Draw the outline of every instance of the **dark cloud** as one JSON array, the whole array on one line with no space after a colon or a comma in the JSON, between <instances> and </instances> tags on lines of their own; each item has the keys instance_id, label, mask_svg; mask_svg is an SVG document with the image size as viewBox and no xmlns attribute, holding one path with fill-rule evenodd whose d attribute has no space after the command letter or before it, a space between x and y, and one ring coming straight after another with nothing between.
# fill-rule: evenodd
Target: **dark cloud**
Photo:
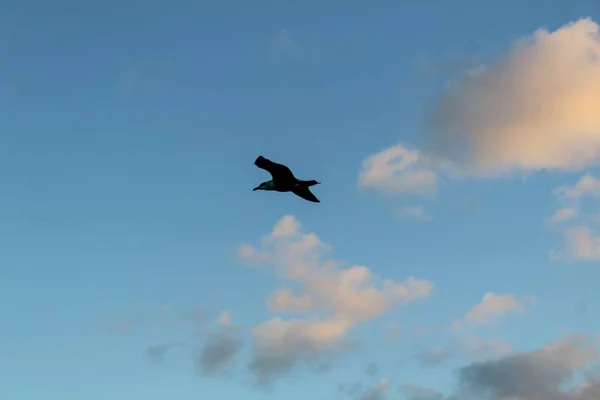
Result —
<instances>
[{"instance_id":1,"label":"dark cloud","mask_svg":"<svg viewBox=\"0 0 600 400\"><path fill-rule=\"evenodd\" d=\"M202 375L212 375L218 373L224 372L234 361L241 348L243 343L234 329L229 329L225 328L209 337L200 352L196 362L197 371Z\"/></svg>"},{"instance_id":2,"label":"dark cloud","mask_svg":"<svg viewBox=\"0 0 600 400\"><path fill-rule=\"evenodd\" d=\"M355 349L356 343L350 340L346 340L327 347L317 346L305 340L298 340L294 337L292 341L288 336L287 341L285 346L274 346L257 343L255 349L249 368L255 379L258 386L265 388L270 387L274 381L291 373L297 366L301 365L316 373L326 372L332 368L332 364L336 358Z\"/></svg>"},{"instance_id":3,"label":"dark cloud","mask_svg":"<svg viewBox=\"0 0 600 400\"><path fill-rule=\"evenodd\" d=\"M489 396L493 400L514 397L530 400L585 400L572 393L565 393L560 389L581 369L597 357L596 349L593 343L581 335L570 335L562 340L548 345L529 353L515 355L496 360L473 364L462 369L460 373L462 387L466 392L479 396Z\"/></svg>"},{"instance_id":4,"label":"dark cloud","mask_svg":"<svg viewBox=\"0 0 600 400\"><path fill-rule=\"evenodd\" d=\"M459 389L457 395L449 397L429 389L411 385L405 385L402 390L407 400L600 400L600 376L591 374L588 368L599 361L596 346L587 335L571 334L560 340L549 344L531 352L511 355L493 360L473 363L459 370Z\"/></svg>"},{"instance_id":5,"label":"dark cloud","mask_svg":"<svg viewBox=\"0 0 600 400\"><path fill-rule=\"evenodd\" d=\"M184 346L184 344L179 342L169 342L171 343L166 343L148 347L144 353L146 357L150 362L155 363L159 363L163 362L166 355L169 351L176 347Z\"/></svg>"},{"instance_id":6,"label":"dark cloud","mask_svg":"<svg viewBox=\"0 0 600 400\"><path fill-rule=\"evenodd\" d=\"M403 396L405 400L460 400L456 397L448 397L437 391L432 389L423 387L413 384L405 384L401 386L400 391Z\"/></svg>"},{"instance_id":7,"label":"dark cloud","mask_svg":"<svg viewBox=\"0 0 600 400\"><path fill-rule=\"evenodd\" d=\"M258 351L253 358L249 367L256 379L257 384L262 387L269 387L277 377L283 376L289 374L295 366L302 358L302 353L295 351L278 352Z\"/></svg>"}]
</instances>

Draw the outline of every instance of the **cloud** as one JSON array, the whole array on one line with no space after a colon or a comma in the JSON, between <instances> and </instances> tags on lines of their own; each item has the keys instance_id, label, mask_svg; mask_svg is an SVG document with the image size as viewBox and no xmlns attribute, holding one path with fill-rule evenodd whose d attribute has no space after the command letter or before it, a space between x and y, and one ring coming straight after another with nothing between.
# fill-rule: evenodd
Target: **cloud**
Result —
<instances>
[{"instance_id":1,"label":"cloud","mask_svg":"<svg viewBox=\"0 0 600 400\"><path fill-rule=\"evenodd\" d=\"M554 213L550 219L551 224L558 224L566 222L573 219L577 216L578 211L572 208L562 208L560 209L559 209Z\"/></svg>"},{"instance_id":2,"label":"cloud","mask_svg":"<svg viewBox=\"0 0 600 400\"><path fill-rule=\"evenodd\" d=\"M121 318L115 322L110 324L108 328L109 332L119 334L127 334L132 332L137 326L138 318L131 316L127 316Z\"/></svg>"},{"instance_id":3,"label":"cloud","mask_svg":"<svg viewBox=\"0 0 600 400\"><path fill-rule=\"evenodd\" d=\"M153 363L162 363L167 353L174 348L184 346L184 344L179 342L171 342L167 343L151 346L146 349L144 353L148 360Z\"/></svg>"},{"instance_id":4,"label":"cloud","mask_svg":"<svg viewBox=\"0 0 600 400\"><path fill-rule=\"evenodd\" d=\"M375 276L368 267L355 265L342 269L340 263L326 256L331 247L322 242L315 233L302 234L299 222L292 216L284 216L274 227L272 233L263 239L262 250L255 249L251 261L261 260L270 264L281 278L299 284L305 291L301 296L308 296L314 309L354 321L368 320L381 314L395 304L403 305L429 296L433 289L433 283L426 280L410 277L401 282ZM306 304L291 295L281 296L281 289L270 295L281 299L287 310L294 312L303 312L307 310Z\"/></svg>"},{"instance_id":5,"label":"cloud","mask_svg":"<svg viewBox=\"0 0 600 400\"><path fill-rule=\"evenodd\" d=\"M564 232L567 251L567 256L574 260L583 260L594 261L600 259L600 237L587 226L577 226L565 230Z\"/></svg>"},{"instance_id":6,"label":"cloud","mask_svg":"<svg viewBox=\"0 0 600 400\"><path fill-rule=\"evenodd\" d=\"M296 63L315 63L319 58L319 52L317 46L298 40L288 29L282 28L271 39L269 49L269 54L272 60L287 60Z\"/></svg>"},{"instance_id":7,"label":"cloud","mask_svg":"<svg viewBox=\"0 0 600 400\"><path fill-rule=\"evenodd\" d=\"M272 39L270 48L273 55L281 57L286 57L295 60L297 60L301 58L298 47L298 44L291 38L290 34L287 29L282 29L276 33Z\"/></svg>"},{"instance_id":8,"label":"cloud","mask_svg":"<svg viewBox=\"0 0 600 400\"><path fill-rule=\"evenodd\" d=\"M456 329L465 324L473 325L476 324L482 324L510 313L517 312L522 310L522 305L514 294L497 294L492 292L488 292L483 297L481 301L470 309L467 312L461 320L455 321L454 326Z\"/></svg>"},{"instance_id":9,"label":"cloud","mask_svg":"<svg viewBox=\"0 0 600 400\"><path fill-rule=\"evenodd\" d=\"M384 379L379 382L365 392L360 398L360 400L383 400L386 392L389 390L390 384L388 380Z\"/></svg>"},{"instance_id":10,"label":"cloud","mask_svg":"<svg viewBox=\"0 0 600 400\"><path fill-rule=\"evenodd\" d=\"M196 369L199 374L207 376L225 372L234 363L237 356L242 347L243 343L239 337L236 327L227 326L212 334L207 340L196 359Z\"/></svg>"},{"instance_id":11,"label":"cloud","mask_svg":"<svg viewBox=\"0 0 600 400\"><path fill-rule=\"evenodd\" d=\"M253 328L253 336L255 351L250 367L256 378L257 382L260 386L269 386L275 378L288 374L300 362L304 362L310 365L318 365L331 356L348 348L350 342L344 341L344 337L353 324L348 318L334 317L320 319L314 318L307 320L296 319L286 320L279 318L274 318Z\"/></svg>"},{"instance_id":12,"label":"cloud","mask_svg":"<svg viewBox=\"0 0 600 400\"><path fill-rule=\"evenodd\" d=\"M289 289L280 289L272 293L268 298L266 302L267 307L272 311L287 312L291 312L296 311L303 312L312 310L314 307L313 299L310 295L306 293L300 296L294 296L293 292Z\"/></svg>"},{"instance_id":13,"label":"cloud","mask_svg":"<svg viewBox=\"0 0 600 400\"><path fill-rule=\"evenodd\" d=\"M436 348L428 350L422 352L418 355L418 359L422 366L434 366L442 364L449 360L453 355L448 349L440 348Z\"/></svg>"},{"instance_id":14,"label":"cloud","mask_svg":"<svg viewBox=\"0 0 600 400\"><path fill-rule=\"evenodd\" d=\"M459 383L457 393L451 396L446 396L439 392L412 384L403 385L402 390L407 400L467 400L474 399L499 400L597 400L600 396L600 381L597 376L590 374L588 368L598 361L598 353L593 341L588 336L580 334L571 334L531 352L508 355L502 358L469 364L459 370Z\"/></svg>"},{"instance_id":15,"label":"cloud","mask_svg":"<svg viewBox=\"0 0 600 400\"><path fill-rule=\"evenodd\" d=\"M564 385L586 366L593 361L597 360L597 351L592 341L582 335L572 334L558 341L549 344L537 350L527 353L509 356L502 359L472 364L462 369L460 373L461 382L464 389L477 396L489 395L492 400L499 400L512 398L522 400L590 400L600 398L600 387L597 382L586 382L588 390L581 387L570 390L562 390Z\"/></svg>"},{"instance_id":16,"label":"cloud","mask_svg":"<svg viewBox=\"0 0 600 400\"><path fill-rule=\"evenodd\" d=\"M428 388L423 387L412 383L408 383L401 386L400 391L404 396L404 400L454 400L454 397L446 397L441 393L435 390Z\"/></svg>"},{"instance_id":17,"label":"cloud","mask_svg":"<svg viewBox=\"0 0 600 400\"><path fill-rule=\"evenodd\" d=\"M564 250L552 252L555 258L563 258L576 261L591 260L600 260L600 236L598 232L598 226L600 222L600 181L589 173L584 175L573 185L564 185L555 189L553 193L559 204L559 208L549 219L550 227L557 230L564 238ZM594 212L586 212L583 207L584 202L589 200L592 202Z\"/></svg>"},{"instance_id":18,"label":"cloud","mask_svg":"<svg viewBox=\"0 0 600 400\"><path fill-rule=\"evenodd\" d=\"M219 326L224 327L230 326L231 324L231 314L227 311L221 311L218 316L217 321Z\"/></svg>"},{"instance_id":19,"label":"cloud","mask_svg":"<svg viewBox=\"0 0 600 400\"><path fill-rule=\"evenodd\" d=\"M299 362L313 364L350 347L352 343L345 337L355 325L368 321L384 313L394 306L402 306L429 296L433 289L433 284L426 280L410 277L400 282L381 278L364 266L345 266L330 257L331 247L325 243L314 233L303 233L299 222L292 216L287 215L280 219L269 234L263 238L258 248L245 244L240 246L240 257L251 263L271 266L279 277L298 286L301 291L296 295L288 288L278 289L267 298L267 306L274 311L300 314L313 313L301 318L284 319L276 317L253 328L252 332L255 352L251 367L260 384L267 385L276 377L288 373Z\"/></svg>"},{"instance_id":20,"label":"cloud","mask_svg":"<svg viewBox=\"0 0 600 400\"><path fill-rule=\"evenodd\" d=\"M422 149L410 149L402 145L396 145L367 157L363 164L359 177L359 186L387 193L404 193L421 194L434 192L441 174L457 177L496 177L515 172L533 172L538 170L561 171L580 171L600 164L600 90L600 37L598 24L586 17L565 25L554 31L539 29L530 36L516 41L507 53L496 61L465 72L442 92L426 115L425 127L426 139Z\"/></svg>"},{"instance_id":21,"label":"cloud","mask_svg":"<svg viewBox=\"0 0 600 400\"><path fill-rule=\"evenodd\" d=\"M506 55L496 63L482 68L476 73L467 73L443 93L431 111L428 126L429 150L436 155L449 160L466 172L481 175L495 175L517 170L526 171L542 169L572 171L599 164L600 158L600 94L600 44L597 24L590 19L581 19L551 32L544 29L537 30L532 36L517 41Z\"/></svg>"},{"instance_id":22,"label":"cloud","mask_svg":"<svg viewBox=\"0 0 600 400\"><path fill-rule=\"evenodd\" d=\"M379 369L376 363L370 363L367 367L365 371L367 375L373 377L378 374Z\"/></svg>"},{"instance_id":23,"label":"cloud","mask_svg":"<svg viewBox=\"0 0 600 400\"><path fill-rule=\"evenodd\" d=\"M420 364L425 367L433 367L441 365L457 357L461 359L465 358L472 362L479 362L501 358L515 353L514 347L501 338L480 338L467 331L461 331L460 337L456 338L454 342L446 347L438 347L422 351L416 355Z\"/></svg>"},{"instance_id":24,"label":"cloud","mask_svg":"<svg viewBox=\"0 0 600 400\"><path fill-rule=\"evenodd\" d=\"M385 330L387 342L393 342L397 340L402 332L403 327L399 324L391 324L386 327Z\"/></svg>"},{"instance_id":25,"label":"cloud","mask_svg":"<svg viewBox=\"0 0 600 400\"><path fill-rule=\"evenodd\" d=\"M436 170L429 160L418 150L408 148L402 145L397 145L366 157L359 172L358 183L359 187L378 191L387 194L403 193L414 194L430 194L435 193L438 180L438 175Z\"/></svg>"},{"instance_id":26,"label":"cloud","mask_svg":"<svg viewBox=\"0 0 600 400\"><path fill-rule=\"evenodd\" d=\"M426 211L424 207L419 205L420 206L407 206L401 209L398 214L401 218L412 219L419 221L429 221L432 219Z\"/></svg>"},{"instance_id":27,"label":"cloud","mask_svg":"<svg viewBox=\"0 0 600 400\"><path fill-rule=\"evenodd\" d=\"M592 197L600 200L600 181L590 174L585 174L572 186L564 185L554 190L555 197L556 196L564 201L573 201L577 202L585 197Z\"/></svg>"},{"instance_id":28,"label":"cloud","mask_svg":"<svg viewBox=\"0 0 600 400\"><path fill-rule=\"evenodd\" d=\"M462 346L470 360L480 362L482 361L504 357L514 353L515 351L514 347L509 343L502 339L498 338L488 339L484 339L474 336L470 336L463 341Z\"/></svg>"},{"instance_id":29,"label":"cloud","mask_svg":"<svg viewBox=\"0 0 600 400\"><path fill-rule=\"evenodd\" d=\"M414 61L414 78L417 83L426 83L433 80L435 78L446 78L456 76L463 73L465 70L469 70L477 68L481 62L478 56L474 55L466 55L462 56L452 55L435 59L429 58L423 54L417 57Z\"/></svg>"}]
</instances>

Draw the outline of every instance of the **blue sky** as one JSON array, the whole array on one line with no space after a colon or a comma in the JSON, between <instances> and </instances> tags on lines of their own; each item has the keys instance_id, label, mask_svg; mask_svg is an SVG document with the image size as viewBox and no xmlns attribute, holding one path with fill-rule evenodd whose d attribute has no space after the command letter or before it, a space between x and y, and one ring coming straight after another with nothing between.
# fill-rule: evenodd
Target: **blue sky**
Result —
<instances>
[{"instance_id":1,"label":"blue sky","mask_svg":"<svg viewBox=\"0 0 600 400\"><path fill-rule=\"evenodd\" d=\"M596 231L600 182L594 176L600 157L600 121L593 111L600 107L600 67L590 53L600 56L597 34L600 9L591 2L527 1L486 2L304 1L209 2L109 1L98 3L3 0L0 17L0 305L0 398L80 400L236 398L444 400L455 392L464 366L478 367L517 354L529 356L546 343L560 343L571 351L570 333L598 336L600 323L593 318L600 301L600 237ZM323 182L313 190L322 203L312 204L289 194L250 191L269 176L252 164L259 154L290 166L298 177ZM273 299L272 292L289 287L306 302ZM411 397L406 385L436 390L439 397ZM345 285L343 277L352 276L371 291ZM256 376L269 376L270 388L257 386ZM530 37L539 29L547 30L519 47L518 39ZM306 253L320 256L316 266L302 258ZM524 400L536 400L533 393L514 393ZM296 240L313 240L300 249L293 247ZM266 357L273 365L250 368ZM320 251L317 243L326 243L332 249ZM322 267L336 259L334 271ZM409 276L418 283L407 289Z\"/></svg>"}]
</instances>

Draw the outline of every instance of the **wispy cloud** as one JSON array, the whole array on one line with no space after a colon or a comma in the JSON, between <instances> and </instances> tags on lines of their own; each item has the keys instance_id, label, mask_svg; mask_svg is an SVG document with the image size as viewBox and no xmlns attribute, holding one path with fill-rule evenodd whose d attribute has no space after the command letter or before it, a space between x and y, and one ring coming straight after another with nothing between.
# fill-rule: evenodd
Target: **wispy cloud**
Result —
<instances>
[{"instance_id":1,"label":"wispy cloud","mask_svg":"<svg viewBox=\"0 0 600 400\"><path fill-rule=\"evenodd\" d=\"M597 231L600 226L600 181L589 173L584 175L573 185L564 185L555 189L553 193L560 206L548 220L551 228L556 230L564 237L564 249L552 252L553 258L577 261L592 261L600 259L600 236ZM591 201L593 211L587 211L583 209L583 203L589 200Z\"/></svg>"},{"instance_id":2,"label":"wispy cloud","mask_svg":"<svg viewBox=\"0 0 600 400\"><path fill-rule=\"evenodd\" d=\"M376 190L383 193L428 194L435 193L439 174L430 162L420 151L408 148L402 145L397 145L368 156L364 161L358 177L359 187Z\"/></svg>"},{"instance_id":3,"label":"wispy cloud","mask_svg":"<svg viewBox=\"0 0 600 400\"><path fill-rule=\"evenodd\" d=\"M128 65L121 70L118 78L117 89L118 95L124 99L128 99L132 97L136 94L139 89L140 83L140 76L141 72L138 66L132 65Z\"/></svg>"},{"instance_id":4,"label":"wispy cloud","mask_svg":"<svg viewBox=\"0 0 600 400\"><path fill-rule=\"evenodd\" d=\"M317 61L319 57L319 53L317 47L313 44L306 43L305 41L301 41L287 29L284 28L278 31L271 39L269 47L269 53L272 60L285 60L298 63L313 63Z\"/></svg>"},{"instance_id":5,"label":"wispy cloud","mask_svg":"<svg viewBox=\"0 0 600 400\"><path fill-rule=\"evenodd\" d=\"M493 292L488 292L483 296L482 300L466 312L466 313L461 319L457 320L453 323L453 328L458 329L466 325L477 325L486 323L511 313L519 312L523 310L523 306L517 297L513 294L497 294Z\"/></svg>"},{"instance_id":6,"label":"wispy cloud","mask_svg":"<svg viewBox=\"0 0 600 400\"><path fill-rule=\"evenodd\" d=\"M162 363L167 353L173 349L179 347L183 347L185 344L181 342L170 342L161 344L157 345L154 345L147 348L144 353L146 357L150 362L155 363Z\"/></svg>"},{"instance_id":7,"label":"wispy cloud","mask_svg":"<svg viewBox=\"0 0 600 400\"><path fill-rule=\"evenodd\" d=\"M131 333L137 326L140 319L136 316L125 316L110 324L108 328L109 332L119 334L126 334Z\"/></svg>"},{"instance_id":8,"label":"wispy cloud","mask_svg":"<svg viewBox=\"0 0 600 400\"><path fill-rule=\"evenodd\" d=\"M399 210L398 215L401 218L407 219L411 219L422 222L431 221L432 217L428 213L423 206L419 205L415 206L406 206Z\"/></svg>"},{"instance_id":9,"label":"wispy cloud","mask_svg":"<svg viewBox=\"0 0 600 400\"><path fill-rule=\"evenodd\" d=\"M445 348L440 347L427 350L422 352L418 354L418 359L421 365L428 366L434 366L442 364L449 360L453 355L451 351Z\"/></svg>"}]
</instances>

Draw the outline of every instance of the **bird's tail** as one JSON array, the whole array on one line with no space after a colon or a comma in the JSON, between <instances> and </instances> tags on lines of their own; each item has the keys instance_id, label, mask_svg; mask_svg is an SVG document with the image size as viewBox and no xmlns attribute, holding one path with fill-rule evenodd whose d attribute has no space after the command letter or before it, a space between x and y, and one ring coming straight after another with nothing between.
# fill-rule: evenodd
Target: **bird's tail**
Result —
<instances>
[{"instance_id":1,"label":"bird's tail","mask_svg":"<svg viewBox=\"0 0 600 400\"><path fill-rule=\"evenodd\" d=\"M310 187L316 185L321 183L315 180L307 180L309 181L300 180L301 184L307 187Z\"/></svg>"}]
</instances>

